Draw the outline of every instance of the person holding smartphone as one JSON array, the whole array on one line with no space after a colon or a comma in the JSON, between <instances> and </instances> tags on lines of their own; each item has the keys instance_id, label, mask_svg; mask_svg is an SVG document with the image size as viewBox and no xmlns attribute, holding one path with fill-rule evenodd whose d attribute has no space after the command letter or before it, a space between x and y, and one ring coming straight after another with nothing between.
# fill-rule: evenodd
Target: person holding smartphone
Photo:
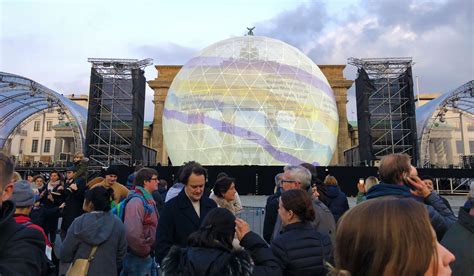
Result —
<instances>
[{"instance_id":1,"label":"person holding smartphone","mask_svg":"<svg viewBox=\"0 0 474 276\"><path fill-rule=\"evenodd\" d=\"M389 196L401 198L411 198L424 203L428 211L431 223L437 235L438 240L441 240L445 233L457 220L453 213L444 203L437 193L431 191L427 186L418 176L417 169L410 164L410 157L406 154L391 154L383 157L380 162L379 173L382 182L371 188L367 193L367 200Z\"/></svg>"}]
</instances>

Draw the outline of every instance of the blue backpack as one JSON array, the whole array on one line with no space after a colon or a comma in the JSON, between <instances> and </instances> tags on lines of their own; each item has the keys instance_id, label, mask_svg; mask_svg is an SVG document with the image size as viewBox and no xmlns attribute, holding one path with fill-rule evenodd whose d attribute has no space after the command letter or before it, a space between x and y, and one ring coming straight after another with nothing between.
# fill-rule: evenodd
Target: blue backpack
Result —
<instances>
[{"instance_id":1,"label":"blue backpack","mask_svg":"<svg viewBox=\"0 0 474 276\"><path fill-rule=\"evenodd\" d=\"M144 197L138 193L132 191L127 197L114 206L112 207L111 212L118 217L119 217L122 222L124 221L125 208L127 203L132 199L135 198L139 198L141 199L144 206L145 212L145 216L150 215L153 211L153 206L149 206L151 205L146 201Z\"/></svg>"}]
</instances>

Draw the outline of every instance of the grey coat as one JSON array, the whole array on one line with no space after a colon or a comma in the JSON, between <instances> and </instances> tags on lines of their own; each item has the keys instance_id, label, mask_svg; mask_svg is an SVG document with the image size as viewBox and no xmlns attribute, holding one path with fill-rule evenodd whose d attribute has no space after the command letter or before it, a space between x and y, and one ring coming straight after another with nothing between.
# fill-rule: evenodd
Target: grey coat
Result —
<instances>
[{"instance_id":1,"label":"grey coat","mask_svg":"<svg viewBox=\"0 0 474 276\"><path fill-rule=\"evenodd\" d=\"M109 212L93 212L86 213L75 219L68 231L62 246L60 257L61 262L68 263L78 258L87 260L94 245L98 245L98 248L92 261L89 268L89 275L117 275L118 268L122 267L122 261L127 251L127 245L125 235L125 228L121 220Z\"/></svg>"}]
</instances>

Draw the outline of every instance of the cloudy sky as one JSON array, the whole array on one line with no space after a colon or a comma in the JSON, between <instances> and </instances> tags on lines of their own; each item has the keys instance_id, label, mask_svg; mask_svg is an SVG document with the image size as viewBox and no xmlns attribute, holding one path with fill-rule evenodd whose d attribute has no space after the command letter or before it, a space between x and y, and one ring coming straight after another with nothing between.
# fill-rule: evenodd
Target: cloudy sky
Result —
<instances>
[{"instance_id":1,"label":"cloudy sky","mask_svg":"<svg viewBox=\"0 0 474 276\"><path fill-rule=\"evenodd\" d=\"M474 0L425 1L421 0L324 0L312 1L280 0L213 0L190 1L138 0L133 1L111 0L0 0L0 70L25 76L63 94L88 94L90 67L87 57L132 58L153 58L156 65L183 64L199 50L215 42L231 37L244 35L247 26L256 26L255 34L280 39L298 48L306 54L317 64L346 64L349 57L413 57L415 64L413 68L414 75L419 77L420 93L447 92L474 78L474 18ZM145 120L153 120L152 91L148 87ZM354 89L350 89L349 118L355 118ZM349 65L344 72L347 78L354 79L356 69ZM156 78L156 69L150 65L146 70L147 79Z\"/></svg>"}]
</instances>

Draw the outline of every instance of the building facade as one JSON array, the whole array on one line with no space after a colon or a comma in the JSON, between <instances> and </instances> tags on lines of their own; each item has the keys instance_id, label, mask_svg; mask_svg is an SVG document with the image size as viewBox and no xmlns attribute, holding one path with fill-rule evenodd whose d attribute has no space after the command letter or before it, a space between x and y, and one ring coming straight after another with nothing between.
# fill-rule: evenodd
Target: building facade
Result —
<instances>
[{"instance_id":1,"label":"building facade","mask_svg":"<svg viewBox=\"0 0 474 276\"><path fill-rule=\"evenodd\" d=\"M8 139L4 149L7 153L15 158L15 160L21 164L52 164L59 161L71 161L73 155L76 151L71 123L66 121L64 115L58 113L56 109L47 109L33 115L18 126L15 129ZM88 100L88 95L75 95L73 94L66 97L76 103L87 108Z\"/></svg>"}]
</instances>

